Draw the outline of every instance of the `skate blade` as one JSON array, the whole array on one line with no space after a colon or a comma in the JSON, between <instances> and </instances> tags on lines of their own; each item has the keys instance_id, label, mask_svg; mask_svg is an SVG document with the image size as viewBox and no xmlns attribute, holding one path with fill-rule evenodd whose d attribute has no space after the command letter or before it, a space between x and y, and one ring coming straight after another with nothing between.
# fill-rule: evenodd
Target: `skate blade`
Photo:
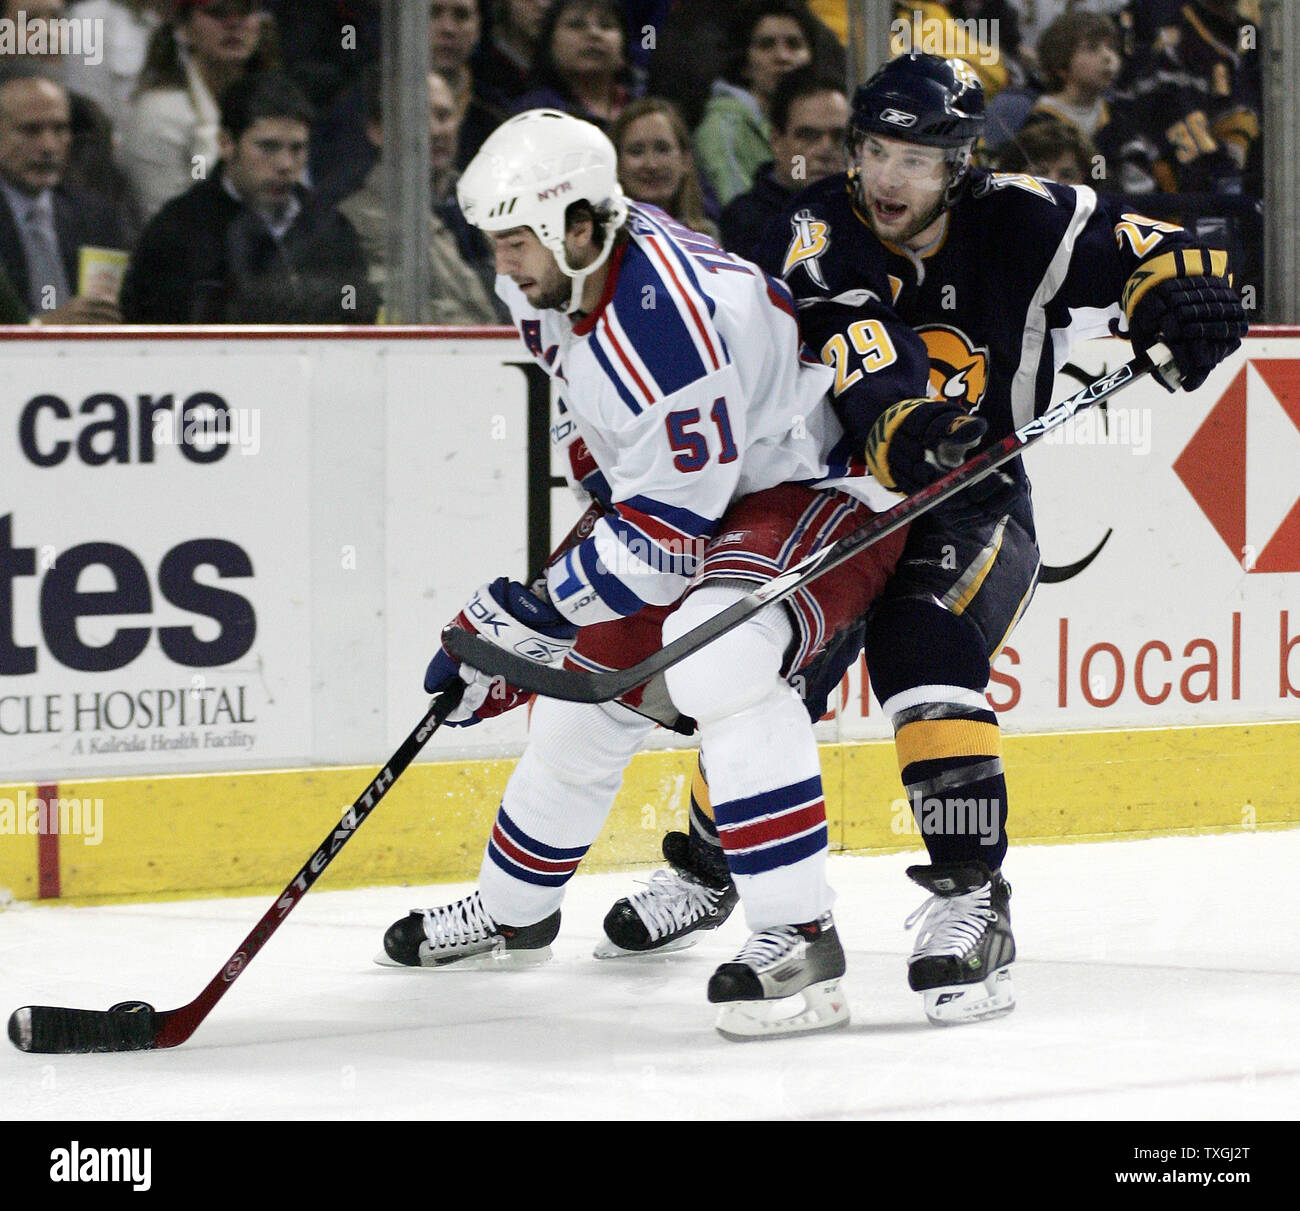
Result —
<instances>
[{"instance_id":1,"label":"skate blade","mask_svg":"<svg viewBox=\"0 0 1300 1211\"><path fill-rule=\"evenodd\" d=\"M746 1042L779 1037L791 1037L847 1027L850 1020L850 1011L838 979L808 986L799 992L783 998L769 1000L728 1002L720 1007L715 1024L717 1032L732 1042Z\"/></svg>"},{"instance_id":2,"label":"skate blade","mask_svg":"<svg viewBox=\"0 0 1300 1211\"><path fill-rule=\"evenodd\" d=\"M548 946L529 950L511 950L487 951L439 963L428 957L417 966L398 962L382 951L374 956L374 962L381 966L406 970L419 970L448 972L479 971L489 970L498 971L529 969L544 964L552 958L552 949Z\"/></svg>"},{"instance_id":3,"label":"skate blade","mask_svg":"<svg viewBox=\"0 0 1300 1211\"><path fill-rule=\"evenodd\" d=\"M696 934L688 934L663 944L640 950L623 949L607 937L602 938L593 949L593 957L601 960L610 959L652 957L680 951L693 947L700 940Z\"/></svg>"},{"instance_id":4,"label":"skate blade","mask_svg":"<svg viewBox=\"0 0 1300 1211\"><path fill-rule=\"evenodd\" d=\"M1010 967L1004 967L994 972L982 982L964 985L953 985L925 990L924 995L925 1014L931 1023L940 1026L962 1025L1003 1016L1011 1012L1016 1005Z\"/></svg>"}]
</instances>

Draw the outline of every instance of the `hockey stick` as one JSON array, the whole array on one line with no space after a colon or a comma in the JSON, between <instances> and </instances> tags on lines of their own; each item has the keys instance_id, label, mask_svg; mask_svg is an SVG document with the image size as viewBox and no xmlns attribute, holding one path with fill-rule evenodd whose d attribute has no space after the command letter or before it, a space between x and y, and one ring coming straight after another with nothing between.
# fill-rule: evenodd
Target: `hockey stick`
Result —
<instances>
[{"instance_id":1,"label":"hockey stick","mask_svg":"<svg viewBox=\"0 0 1300 1211\"><path fill-rule=\"evenodd\" d=\"M54 1054L137 1051L175 1047L189 1039L209 1013L349 840L459 702L467 686L459 680L434 698L423 718L319 846L226 963L194 1000L179 1008L159 1012L143 1001L122 1002L105 1011L45 1006L25 1006L12 1012L7 1027L12 1044L24 1052Z\"/></svg>"},{"instance_id":2,"label":"hockey stick","mask_svg":"<svg viewBox=\"0 0 1300 1211\"><path fill-rule=\"evenodd\" d=\"M1169 351L1159 344L1059 403L992 446L826 548L816 552L644 660L625 669L597 672L548 667L460 628L450 627L443 631L443 644L453 657L489 675L501 677L513 687L550 697L581 703L597 703L612 700L648 682L654 676L745 621L767 605L777 602L984 478L1027 448L1080 413L1172 361Z\"/></svg>"},{"instance_id":3,"label":"hockey stick","mask_svg":"<svg viewBox=\"0 0 1300 1211\"><path fill-rule=\"evenodd\" d=\"M469 687L459 678L433 698L424 717L329 834L220 971L194 1000L178 1009L160 1012L141 1000L122 1002L105 1011L29 1005L13 1011L8 1022L9 1038L18 1049L32 1053L65 1054L146 1050L175 1047L188 1039L246 967L422 749L425 743L454 710ZM582 517L554 554L587 537L602 511L594 504Z\"/></svg>"}]
</instances>

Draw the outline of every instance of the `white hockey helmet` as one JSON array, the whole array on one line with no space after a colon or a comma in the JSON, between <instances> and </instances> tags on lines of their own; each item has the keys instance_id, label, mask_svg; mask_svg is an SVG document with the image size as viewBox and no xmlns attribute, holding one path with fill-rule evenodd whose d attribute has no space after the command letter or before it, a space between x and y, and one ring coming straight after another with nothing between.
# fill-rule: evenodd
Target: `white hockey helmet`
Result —
<instances>
[{"instance_id":1,"label":"white hockey helmet","mask_svg":"<svg viewBox=\"0 0 1300 1211\"><path fill-rule=\"evenodd\" d=\"M505 122L490 135L458 181L457 200L467 221L488 233L527 226L555 257L559 268L574 281L569 310L576 309L586 277L606 262L629 208L618 181L616 149L607 136L595 125L554 109L527 110ZM603 222L604 238L600 254L591 264L576 270L569 265L564 244L566 209L577 201L587 201Z\"/></svg>"}]
</instances>

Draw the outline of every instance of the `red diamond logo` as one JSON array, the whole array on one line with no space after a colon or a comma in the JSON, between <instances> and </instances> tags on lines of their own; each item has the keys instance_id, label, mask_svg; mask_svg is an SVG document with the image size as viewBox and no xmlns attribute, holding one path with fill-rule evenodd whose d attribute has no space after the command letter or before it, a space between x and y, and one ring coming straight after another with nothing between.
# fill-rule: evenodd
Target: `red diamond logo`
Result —
<instances>
[{"instance_id":1,"label":"red diamond logo","mask_svg":"<svg viewBox=\"0 0 1300 1211\"><path fill-rule=\"evenodd\" d=\"M1174 464L1174 470L1238 562L1249 572L1300 572L1300 503L1295 476L1249 472L1267 458L1275 465L1294 467L1300 458L1300 359L1252 359L1239 371Z\"/></svg>"}]
</instances>

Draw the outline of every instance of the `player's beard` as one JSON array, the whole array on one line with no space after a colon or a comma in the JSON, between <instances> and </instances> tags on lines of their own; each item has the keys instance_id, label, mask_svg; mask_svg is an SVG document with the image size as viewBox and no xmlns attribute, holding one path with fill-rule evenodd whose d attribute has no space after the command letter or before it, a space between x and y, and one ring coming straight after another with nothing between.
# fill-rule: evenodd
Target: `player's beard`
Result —
<instances>
[{"instance_id":1,"label":"player's beard","mask_svg":"<svg viewBox=\"0 0 1300 1211\"><path fill-rule=\"evenodd\" d=\"M553 283L537 296L532 305L539 310L552 310L567 311L572 290L572 285L569 277L561 276L558 282Z\"/></svg>"},{"instance_id":2,"label":"player's beard","mask_svg":"<svg viewBox=\"0 0 1300 1211\"><path fill-rule=\"evenodd\" d=\"M919 235L936 223L943 214L946 208L942 194L939 199L928 212L909 226L901 237L896 237L896 242L906 246Z\"/></svg>"},{"instance_id":3,"label":"player's beard","mask_svg":"<svg viewBox=\"0 0 1300 1211\"><path fill-rule=\"evenodd\" d=\"M877 220L874 207L868 202L859 185L856 201L857 209L878 239L897 246L905 247L921 233L925 231L940 218L948 207L945 202L947 187L940 193L938 197L927 210L900 230L883 230Z\"/></svg>"}]
</instances>

